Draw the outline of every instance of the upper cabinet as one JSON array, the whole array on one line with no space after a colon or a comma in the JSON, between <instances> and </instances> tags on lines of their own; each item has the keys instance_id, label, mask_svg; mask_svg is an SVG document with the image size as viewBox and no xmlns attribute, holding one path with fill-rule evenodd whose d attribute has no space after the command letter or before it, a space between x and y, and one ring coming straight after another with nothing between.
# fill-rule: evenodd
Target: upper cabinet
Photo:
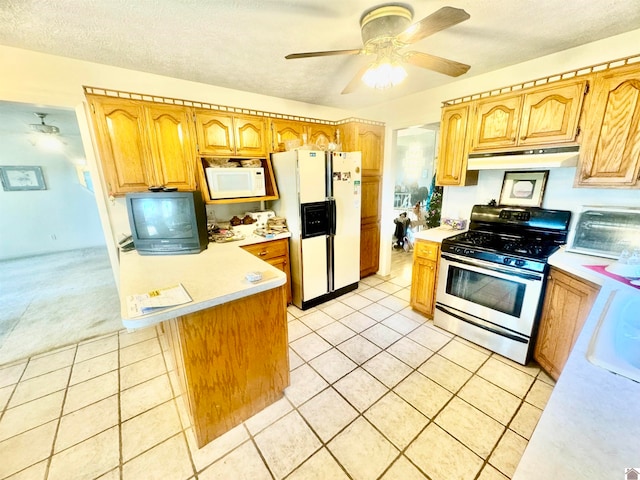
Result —
<instances>
[{"instance_id":1,"label":"upper cabinet","mask_svg":"<svg viewBox=\"0 0 640 480\"><path fill-rule=\"evenodd\" d=\"M303 142L303 136L306 132L306 124L307 123L293 120L275 119L270 119L271 150L272 152L285 151L285 143L289 141L299 141L301 145Z\"/></svg>"},{"instance_id":2,"label":"upper cabinet","mask_svg":"<svg viewBox=\"0 0 640 480\"><path fill-rule=\"evenodd\" d=\"M149 102L99 96L86 95L91 109L100 155L101 163L108 189L110 194L116 196L129 192L146 191L149 186L160 185L175 187L181 190L192 190L196 189L195 160L195 149L190 109L180 106L160 105Z\"/></svg>"},{"instance_id":3,"label":"upper cabinet","mask_svg":"<svg viewBox=\"0 0 640 480\"><path fill-rule=\"evenodd\" d=\"M517 145L518 126L522 104L522 96L511 96L501 97L478 101L476 105L475 126L472 140L471 151L483 151L488 149L509 147Z\"/></svg>"},{"instance_id":4,"label":"upper cabinet","mask_svg":"<svg viewBox=\"0 0 640 480\"><path fill-rule=\"evenodd\" d=\"M578 127L584 98L587 91L587 80L583 79L579 81L561 82L533 89L524 96L518 139L518 146L528 146L565 143L574 142L579 132Z\"/></svg>"},{"instance_id":5,"label":"upper cabinet","mask_svg":"<svg viewBox=\"0 0 640 480\"><path fill-rule=\"evenodd\" d=\"M196 109L195 113L198 150L199 154L217 156L260 157L264 157L268 155L267 126L267 120L263 117L243 115L206 110Z\"/></svg>"},{"instance_id":6,"label":"upper cabinet","mask_svg":"<svg viewBox=\"0 0 640 480\"><path fill-rule=\"evenodd\" d=\"M382 175L383 166L384 144L384 126L367 124L358 122L350 122L336 128L343 130L342 141L344 151L360 151L362 154L362 165L363 175Z\"/></svg>"},{"instance_id":7,"label":"upper cabinet","mask_svg":"<svg viewBox=\"0 0 640 480\"><path fill-rule=\"evenodd\" d=\"M471 152L477 152L515 147L543 146L575 142L578 132L578 125L587 83L586 78L578 81L564 81L528 89L518 94L503 95L477 101L474 120L475 124L471 148Z\"/></svg>"},{"instance_id":8,"label":"upper cabinet","mask_svg":"<svg viewBox=\"0 0 640 480\"><path fill-rule=\"evenodd\" d=\"M596 73L592 95L586 109L585 132L580 151L580 165L576 174L575 186L600 187L636 187L640 185L640 65L636 64Z\"/></svg>"},{"instance_id":9,"label":"upper cabinet","mask_svg":"<svg viewBox=\"0 0 640 480\"><path fill-rule=\"evenodd\" d=\"M468 134L469 110L470 108L468 104L443 107L440 129L440 136L438 162L436 170L436 183L440 186L458 186L467 184L472 181L471 175L467 180Z\"/></svg>"},{"instance_id":10,"label":"upper cabinet","mask_svg":"<svg viewBox=\"0 0 640 480\"><path fill-rule=\"evenodd\" d=\"M327 149L330 143L335 141L336 132L337 126L318 123L307 123L308 142L313 145L316 145L325 150Z\"/></svg>"}]
</instances>

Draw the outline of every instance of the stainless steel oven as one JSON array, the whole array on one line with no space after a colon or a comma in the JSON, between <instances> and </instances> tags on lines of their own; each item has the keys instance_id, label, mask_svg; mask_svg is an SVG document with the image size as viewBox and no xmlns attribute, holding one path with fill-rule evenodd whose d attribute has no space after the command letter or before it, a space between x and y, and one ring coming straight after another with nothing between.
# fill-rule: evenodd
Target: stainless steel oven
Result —
<instances>
[{"instance_id":1,"label":"stainless steel oven","mask_svg":"<svg viewBox=\"0 0 640 480\"><path fill-rule=\"evenodd\" d=\"M434 323L438 326L525 365L531 354L544 291L548 256L565 240L571 212L515 207L476 206L472 211L469 231L444 240L442 245L434 317Z\"/></svg>"},{"instance_id":2,"label":"stainless steel oven","mask_svg":"<svg viewBox=\"0 0 640 480\"><path fill-rule=\"evenodd\" d=\"M543 284L544 275L536 272L524 272L513 267L501 266L485 261L472 259L451 254L441 254L434 320L436 324L449 331L522 363L526 361L531 339L532 327L537 317Z\"/></svg>"}]
</instances>

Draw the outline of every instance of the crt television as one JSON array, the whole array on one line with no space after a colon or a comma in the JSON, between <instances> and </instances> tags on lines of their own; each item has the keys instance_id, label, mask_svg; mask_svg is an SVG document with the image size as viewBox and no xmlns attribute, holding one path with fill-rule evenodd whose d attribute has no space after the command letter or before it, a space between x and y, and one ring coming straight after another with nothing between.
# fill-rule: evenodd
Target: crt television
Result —
<instances>
[{"instance_id":1,"label":"crt television","mask_svg":"<svg viewBox=\"0 0 640 480\"><path fill-rule=\"evenodd\" d=\"M161 192L128 193L125 198L133 242L138 253L142 255L158 255L197 254L207 248L208 237L205 208L200 191L178 192Z\"/></svg>"}]
</instances>

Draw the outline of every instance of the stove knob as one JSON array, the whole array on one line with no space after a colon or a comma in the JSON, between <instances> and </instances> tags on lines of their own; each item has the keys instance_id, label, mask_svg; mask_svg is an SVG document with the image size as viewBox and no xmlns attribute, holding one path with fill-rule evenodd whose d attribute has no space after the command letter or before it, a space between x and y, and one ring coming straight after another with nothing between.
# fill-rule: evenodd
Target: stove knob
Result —
<instances>
[{"instance_id":1,"label":"stove knob","mask_svg":"<svg viewBox=\"0 0 640 480\"><path fill-rule=\"evenodd\" d=\"M503 263L507 265L509 265L513 259L508 257L506 257L503 259Z\"/></svg>"},{"instance_id":2,"label":"stove knob","mask_svg":"<svg viewBox=\"0 0 640 480\"><path fill-rule=\"evenodd\" d=\"M515 263L516 266L521 267L525 265L525 260L519 259L517 259Z\"/></svg>"}]
</instances>

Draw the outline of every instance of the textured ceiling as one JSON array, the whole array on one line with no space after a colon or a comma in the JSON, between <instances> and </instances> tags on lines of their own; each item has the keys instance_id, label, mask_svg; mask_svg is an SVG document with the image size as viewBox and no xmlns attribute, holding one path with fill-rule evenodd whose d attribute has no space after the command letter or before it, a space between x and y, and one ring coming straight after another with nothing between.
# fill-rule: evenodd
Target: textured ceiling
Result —
<instances>
[{"instance_id":1,"label":"textured ceiling","mask_svg":"<svg viewBox=\"0 0 640 480\"><path fill-rule=\"evenodd\" d=\"M285 54L310 51L361 48L359 22L362 12L381 3L374 0L171 0L1 0L0 5L0 44L241 90L339 108L356 109L444 84L452 79L440 74L408 66L409 77L403 85L386 91L375 91L364 86L346 96L339 93L362 66L373 58L365 56L346 56L285 60ZM407 2L414 10L414 23L445 5L466 9L471 19L420 41L409 48L448 58L471 65L468 77L639 28L640 24L640 0L459 0L453 1L415 0Z\"/></svg>"}]
</instances>

